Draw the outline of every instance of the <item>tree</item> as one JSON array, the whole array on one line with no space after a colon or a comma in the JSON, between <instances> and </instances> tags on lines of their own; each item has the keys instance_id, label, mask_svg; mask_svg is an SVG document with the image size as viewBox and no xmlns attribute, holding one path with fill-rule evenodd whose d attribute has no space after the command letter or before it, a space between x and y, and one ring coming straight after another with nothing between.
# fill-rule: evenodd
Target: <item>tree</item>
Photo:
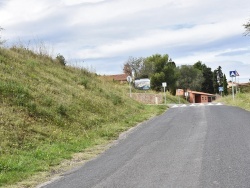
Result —
<instances>
[{"instance_id":1,"label":"tree","mask_svg":"<svg viewBox=\"0 0 250 188\"><path fill-rule=\"evenodd\" d=\"M217 69L217 79L219 86L222 86L223 84L223 74L221 66L220 65Z\"/></svg>"},{"instance_id":2,"label":"tree","mask_svg":"<svg viewBox=\"0 0 250 188\"><path fill-rule=\"evenodd\" d=\"M228 95L228 90L227 86L228 86L226 75L224 73L223 79L223 83L224 95Z\"/></svg>"},{"instance_id":3,"label":"tree","mask_svg":"<svg viewBox=\"0 0 250 188\"><path fill-rule=\"evenodd\" d=\"M157 91L161 91L162 86L162 82L166 82L165 79L165 74L162 72L158 73L156 73L151 77L150 82L151 85L150 86L151 88Z\"/></svg>"},{"instance_id":4,"label":"tree","mask_svg":"<svg viewBox=\"0 0 250 188\"><path fill-rule=\"evenodd\" d=\"M162 87L162 83L165 82L167 82L167 88L170 92L171 94L175 95L176 87L177 76L176 67L175 63L169 58L168 54L163 55L157 54L156 54L146 58L145 62L147 62L149 66L150 64L149 72L151 72L150 76L151 80L151 88L157 91L160 91Z\"/></svg>"},{"instance_id":5,"label":"tree","mask_svg":"<svg viewBox=\"0 0 250 188\"><path fill-rule=\"evenodd\" d=\"M151 88L157 91L160 91L162 87L162 82L167 82L168 86L168 90L174 95L176 90L176 83L177 79L176 66L174 62L169 58L168 54L163 55L159 54L155 54L151 56L146 58L139 57L141 58L130 57L124 64L123 68L123 72L128 75L132 76L132 72L134 72L135 79L136 78L150 78Z\"/></svg>"},{"instance_id":6,"label":"tree","mask_svg":"<svg viewBox=\"0 0 250 188\"><path fill-rule=\"evenodd\" d=\"M208 67L200 61L199 61L193 65L194 67L195 68L201 71L202 71L202 73L204 80L202 83L201 90L203 92L209 93L213 93L214 92L213 83L213 73L211 69L211 68Z\"/></svg>"},{"instance_id":7,"label":"tree","mask_svg":"<svg viewBox=\"0 0 250 188\"><path fill-rule=\"evenodd\" d=\"M245 35L249 35L250 33L250 20L245 24L243 24L243 25L245 29L246 30Z\"/></svg>"},{"instance_id":8,"label":"tree","mask_svg":"<svg viewBox=\"0 0 250 188\"><path fill-rule=\"evenodd\" d=\"M199 91L201 91L202 83L204 79L203 78L202 73L203 72L198 69L194 68L194 66L190 65L183 65L180 67L178 67L178 71L179 77L177 82L178 87L184 89L185 91L188 89Z\"/></svg>"},{"instance_id":9,"label":"tree","mask_svg":"<svg viewBox=\"0 0 250 188\"><path fill-rule=\"evenodd\" d=\"M218 69L214 70L213 75L213 84L214 92L212 93L219 93L219 89L218 88L219 86L217 78L217 70Z\"/></svg>"},{"instance_id":10,"label":"tree","mask_svg":"<svg viewBox=\"0 0 250 188\"><path fill-rule=\"evenodd\" d=\"M219 93L219 89L217 89L221 86L222 88L223 84L223 74L221 66L219 66L215 71L214 69L213 78L213 83L214 89L214 93Z\"/></svg>"},{"instance_id":11,"label":"tree","mask_svg":"<svg viewBox=\"0 0 250 188\"><path fill-rule=\"evenodd\" d=\"M144 58L140 57L139 58L133 57L129 57L129 58L124 64L123 72L128 75L132 76L132 72L134 72L135 79L136 78L140 78L142 69L143 68Z\"/></svg>"},{"instance_id":12,"label":"tree","mask_svg":"<svg viewBox=\"0 0 250 188\"><path fill-rule=\"evenodd\" d=\"M201 63L203 62L199 61L197 62L192 66L195 68L199 70L203 71L204 68L206 68L206 65L204 64Z\"/></svg>"},{"instance_id":13,"label":"tree","mask_svg":"<svg viewBox=\"0 0 250 188\"><path fill-rule=\"evenodd\" d=\"M202 84L202 91L208 93L213 93L214 90L213 85L213 73L211 69L211 68L208 67L204 69L203 72L203 76L204 80Z\"/></svg>"},{"instance_id":14,"label":"tree","mask_svg":"<svg viewBox=\"0 0 250 188\"><path fill-rule=\"evenodd\" d=\"M150 78L154 72L154 65L152 61L150 61L146 58L145 57L141 71L141 78Z\"/></svg>"},{"instance_id":15,"label":"tree","mask_svg":"<svg viewBox=\"0 0 250 188\"><path fill-rule=\"evenodd\" d=\"M123 72L127 75L132 76L132 69L131 65L127 62L125 64L124 62L123 68Z\"/></svg>"}]
</instances>

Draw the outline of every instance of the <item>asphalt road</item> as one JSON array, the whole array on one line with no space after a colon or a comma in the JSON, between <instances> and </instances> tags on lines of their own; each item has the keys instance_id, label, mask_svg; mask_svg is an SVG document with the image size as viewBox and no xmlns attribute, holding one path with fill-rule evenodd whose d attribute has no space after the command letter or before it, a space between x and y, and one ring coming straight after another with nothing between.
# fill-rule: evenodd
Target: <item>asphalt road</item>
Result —
<instances>
[{"instance_id":1,"label":"asphalt road","mask_svg":"<svg viewBox=\"0 0 250 188\"><path fill-rule=\"evenodd\" d=\"M46 188L132 188L176 188L217 187L224 188L237 187L241 188L246 187L250 187L250 113L244 110L238 108L221 105L205 105L203 106L192 106L171 108L164 114L139 125L136 129L128 134L125 139L119 140L117 144L95 159L87 163L78 169L65 174L59 179L43 187Z\"/></svg>"}]
</instances>

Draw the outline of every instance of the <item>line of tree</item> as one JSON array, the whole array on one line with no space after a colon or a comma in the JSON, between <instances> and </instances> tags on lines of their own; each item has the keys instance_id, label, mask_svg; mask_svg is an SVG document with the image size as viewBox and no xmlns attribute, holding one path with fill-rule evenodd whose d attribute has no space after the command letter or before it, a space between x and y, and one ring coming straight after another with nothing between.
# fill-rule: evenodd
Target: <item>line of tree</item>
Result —
<instances>
[{"instance_id":1,"label":"line of tree","mask_svg":"<svg viewBox=\"0 0 250 188\"><path fill-rule=\"evenodd\" d=\"M137 57L131 57L124 63L123 70L126 75L134 76L134 79L149 78L151 85L151 89L157 91L161 91L163 82L167 82L167 89L171 94L176 95L176 89L178 88L186 90L189 89L209 93L219 93L219 87L224 87L224 94L227 95L228 94L227 87L227 80L225 74L223 74L221 66L220 66L212 72L211 68L200 61L197 62L193 65L186 65L176 66L175 62L170 58L168 54L160 55L161 54L156 54L145 58L143 57L135 58Z\"/></svg>"}]
</instances>

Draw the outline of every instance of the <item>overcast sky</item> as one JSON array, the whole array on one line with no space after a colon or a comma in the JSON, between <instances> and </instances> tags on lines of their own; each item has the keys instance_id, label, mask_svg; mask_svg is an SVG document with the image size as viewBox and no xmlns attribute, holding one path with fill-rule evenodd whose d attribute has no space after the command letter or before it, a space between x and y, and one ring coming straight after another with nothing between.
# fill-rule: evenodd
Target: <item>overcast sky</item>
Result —
<instances>
[{"instance_id":1,"label":"overcast sky","mask_svg":"<svg viewBox=\"0 0 250 188\"><path fill-rule=\"evenodd\" d=\"M73 66L84 66L99 74L117 74L122 73L123 65L130 56L137 57L147 57L157 53L162 54L168 54L172 59L179 66L183 64L193 64L200 60L213 70L220 65L229 80L229 70L237 70L240 75L240 82L247 82L250 78L250 36L246 37L243 35L245 30L242 25L250 19L250 0L136 0L16 0L0 0L0 26L5 29L1 33L2 38L7 40L6 45L21 44L29 46L33 44L46 46L49 52L54 55L61 53Z\"/></svg>"}]
</instances>

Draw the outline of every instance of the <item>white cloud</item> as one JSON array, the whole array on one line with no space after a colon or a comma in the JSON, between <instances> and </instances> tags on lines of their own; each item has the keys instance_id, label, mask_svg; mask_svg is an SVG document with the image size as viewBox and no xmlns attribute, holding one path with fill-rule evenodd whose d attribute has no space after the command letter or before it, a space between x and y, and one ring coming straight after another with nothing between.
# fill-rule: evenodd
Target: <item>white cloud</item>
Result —
<instances>
[{"instance_id":1,"label":"white cloud","mask_svg":"<svg viewBox=\"0 0 250 188\"><path fill-rule=\"evenodd\" d=\"M83 3L89 3L94 4L92 3L97 3L105 1L106 0L62 0L63 3L68 6L69 4L69 6L82 4Z\"/></svg>"},{"instance_id":2,"label":"white cloud","mask_svg":"<svg viewBox=\"0 0 250 188\"><path fill-rule=\"evenodd\" d=\"M168 47L173 47L187 45L192 45L196 44L197 45L204 44L220 39L220 38L233 36L238 33L241 29L233 26L239 21L237 20L228 22L202 25L195 26L191 28L186 28L175 30L168 30L170 29L162 30L150 30L146 32L142 33L142 35L132 39L117 41L102 45L95 47L97 48L84 49L78 54L86 58L98 58L117 55L123 53L127 53L131 52L135 50L141 50L163 45L168 45ZM223 32L224 28L226 28L230 31L226 33Z\"/></svg>"},{"instance_id":3,"label":"white cloud","mask_svg":"<svg viewBox=\"0 0 250 188\"><path fill-rule=\"evenodd\" d=\"M23 1L17 0L9 0L2 8L0 14L1 19L1 23L5 25L7 27L11 25L19 24L25 22L30 22L36 20L38 20L46 16L51 13L54 9L53 8L56 4L55 2L51 4L51 1L47 0L41 1L27 0Z\"/></svg>"},{"instance_id":4,"label":"white cloud","mask_svg":"<svg viewBox=\"0 0 250 188\"><path fill-rule=\"evenodd\" d=\"M241 62L242 65L249 64L249 43L245 42L250 38L240 39L244 31L243 25L250 17L249 10L250 4L250 0L229 0L226 2L215 0L157 0L111 0L44 0L40 1L32 0L8 0L0 4L0 21L1 25L5 30L2 35L12 42L16 38L23 40L31 40L34 38L39 38L45 42L53 45L56 52L65 54L66 58L83 58L93 63L91 66L96 66L97 72L103 72L105 66L114 71L121 71L120 64L125 61L128 56L137 55L146 57L156 53L172 53L168 54L175 59L177 63L190 63L199 60L206 62L212 65L215 62ZM245 72L250 72L247 66ZM103 66L100 65L103 60ZM96 60L98 57L98 64Z\"/></svg>"}]
</instances>

